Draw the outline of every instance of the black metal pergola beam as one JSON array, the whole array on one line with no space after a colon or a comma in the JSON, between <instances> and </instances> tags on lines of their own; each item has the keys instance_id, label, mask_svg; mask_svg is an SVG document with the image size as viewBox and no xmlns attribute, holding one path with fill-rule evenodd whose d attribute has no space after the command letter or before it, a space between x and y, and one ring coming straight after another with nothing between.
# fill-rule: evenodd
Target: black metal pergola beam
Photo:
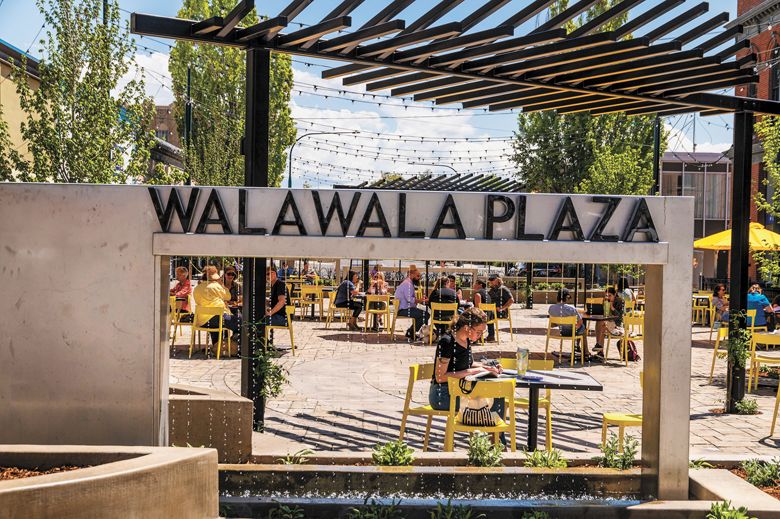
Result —
<instances>
[{"instance_id":1,"label":"black metal pergola beam","mask_svg":"<svg viewBox=\"0 0 780 519\"><path fill-rule=\"evenodd\" d=\"M708 12L708 2L703 2L658 27L647 34L646 37L650 39L650 41L655 41L669 34L680 27L692 21L699 16Z\"/></svg>"},{"instance_id":2,"label":"black metal pergola beam","mask_svg":"<svg viewBox=\"0 0 780 519\"><path fill-rule=\"evenodd\" d=\"M363 42L401 31L405 28L405 22L402 20L394 20L387 22L375 25L371 27L363 28L351 33L318 42L318 51L327 52L340 51L350 46L358 45Z\"/></svg>"},{"instance_id":3,"label":"black metal pergola beam","mask_svg":"<svg viewBox=\"0 0 780 519\"><path fill-rule=\"evenodd\" d=\"M625 13L636 5L644 1L645 0L624 0L592 19L570 33L570 37L574 37L586 35L596 31L615 18Z\"/></svg>"}]
</instances>

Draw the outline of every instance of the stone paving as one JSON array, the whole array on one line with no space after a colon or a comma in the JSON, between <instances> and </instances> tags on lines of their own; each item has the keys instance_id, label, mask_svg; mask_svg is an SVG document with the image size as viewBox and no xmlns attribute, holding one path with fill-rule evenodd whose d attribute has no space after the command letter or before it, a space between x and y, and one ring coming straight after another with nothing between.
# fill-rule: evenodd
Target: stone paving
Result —
<instances>
[{"instance_id":1,"label":"stone paving","mask_svg":"<svg viewBox=\"0 0 780 519\"><path fill-rule=\"evenodd\" d=\"M286 349L279 360L289 371L290 382L279 397L269 401L266 412L266 433L255 433L254 452L283 455L306 447L319 451L370 451L377 443L397 439L408 380L408 365L420 362L432 362L435 346L407 343L402 336L391 342L388 334L348 332L343 324L334 324L327 330L323 321L295 320L296 357ZM725 359L717 360L713 382L708 382L712 351L708 328L693 327L690 454L693 458L717 455L780 455L780 427L774 438L768 438L776 388L760 386L749 398L756 398L761 414L751 416L721 415L712 411L722 407L725 396ZM603 392L553 391L553 446L568 453L596 453L601 440L601 416L603 412L641 412L641 392L639 382L640 363L620 364L614 344L609 353L612 358L605 364L586 364L584 369L605 386ZM170 382L240 392L240 361L236 359L218 360L199 354L187 359L188 329L177 339L177 352L170 362ZM529 348L534 356L544 352L547 305L536 305L533 310L513 309L514 340L510 340L508 323L503 320L500 329L501 343L475 347L475 356L512 356L518 346ZM408 422L406 439L413 448L422 448L424 419L411 417ZM442 450L444 419L434 419L430 450ZM518 411L518 448L524 445L527 425L525 411ZM413 400L419 404L427 403L428 384L420 381L415 388ZM278 348L289 347L289 335L276 331ZM539 424L539 444L543 445L544 419ZM632 428L627 433L640 437L640 428ZM399 330L407 326L407 321L398 322ZM568 358L560 368L569 369ZM455 448L463 447L462 437ZM637 342L641 356L643 343ZM558 348L556 342L551 344L551 350Z\"/></svg>"}]
</instances>

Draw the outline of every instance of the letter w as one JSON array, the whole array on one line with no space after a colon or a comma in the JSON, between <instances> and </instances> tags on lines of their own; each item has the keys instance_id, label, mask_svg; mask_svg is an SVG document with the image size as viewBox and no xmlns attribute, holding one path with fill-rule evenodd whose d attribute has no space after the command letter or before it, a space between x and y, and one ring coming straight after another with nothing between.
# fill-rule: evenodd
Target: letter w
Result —
<instances>
[{"instance_id":1,"label":"letter w","mask_svg":"<svg viewBox=\"0 0 780 519\"><path fill-rule=\"evenodd\" d=\"M341 204L339 193L335 193L331 201L327 216L324 214L322 205L319 194L316 190L311 193L313 197L322 235L326 235L327 231L332 219L334 212L338 212L338 217L343 236L347 235L354 215L362 193L354 193L352 199L346 218Z\"/></svg>"},{"instance_id":2,"label":"letter w","mask_svg":"<svg viewBox=\"0 0 780 519\"><path fill-rule=\"evenodd\" d=\"M163 203L158 188L152 187L148 187L149 191L162 231L168 233L170 228L173 212L175 211L178 216L183 232L185 233L189 232L199 196L200 188L191 188L186 211L185 210L182 201L176 188L172 188L165 209L162 206Z\"/></svg>"}]
</instances>

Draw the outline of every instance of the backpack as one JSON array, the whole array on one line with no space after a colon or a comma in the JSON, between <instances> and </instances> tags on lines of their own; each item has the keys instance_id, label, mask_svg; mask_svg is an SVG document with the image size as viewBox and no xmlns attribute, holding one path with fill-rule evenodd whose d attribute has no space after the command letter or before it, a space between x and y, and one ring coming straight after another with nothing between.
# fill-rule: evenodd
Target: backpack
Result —
<instances>
[{"instance_id":1,"label":"backpack","mask_svg":"<svg viewBox=\"0 0 780 519\"><path fill-rule=\"evenodd\" d=\"M631 340L628 340L626 346L627 350L627 354L628 360L633 362L641 360L635 342Z\"/></svg>"}]
</instances>

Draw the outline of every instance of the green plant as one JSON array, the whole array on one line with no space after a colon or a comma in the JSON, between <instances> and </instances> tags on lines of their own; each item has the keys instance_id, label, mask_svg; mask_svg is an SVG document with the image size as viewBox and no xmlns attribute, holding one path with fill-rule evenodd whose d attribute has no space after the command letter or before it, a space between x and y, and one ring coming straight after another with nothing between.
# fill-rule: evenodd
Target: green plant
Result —
<instances>
[{"instance_id":1,"label":"green plant","mask_svg":"<svg viewBox=\"0 0 780 519\"><path fill-rule=\"evenodd\" d=\"M638 441L631 435L626 436L623 446L623 452L619 451L619 445L617 436L612 433L604 446L600 447L603 455L595 458L600 467L612 468L620 470L625 470L629 469L633 466L638 449Z\"/></svg>"},{"instance_id":2,"label":"green plant","mask_svg":"<svg viewBox=\"0 0 780 519\"><path fill-rule=\"evenodd\" d=\"M247 326L250 332L250 336L254 338L255 348L255 376L257 380L261 380L260 388L260 396L265 399L277 397L280 395L283 387L288 381L288 371L273 360L279 355L277 351L272 345L266 345L263 330L260 323L248 323Z\"/></svg>"},{"instance_id":3,"label":"green plant","mask_svg":"<svg viewBox=\"0 0 780 519\"><path fill-rule=\"evenodd\" d=\"M451 500L448 500L445 506L441 502L437 503L437 508L430 511L430 519L482 519L486 518L485 514L473 515L472 507L461 505L452 506Z\"/></svg>"},{"instance_id":4,"label":"green plant","mask_svg":"<svg viewBox=\"0 0 780 519\"><path fill-rule=\"evenodd\" d=\"M743 399L743 400L735 402L736 413L742 415L753 415L758 414L758 404L756 399Z\"/></svg>"},{"instance_id":5,"label":"green plant","mask_svg":"<svg viewBox=\"0 0 780 519\"><path fill-rule=\"evenodd\" d=\"M485 433L478 431L471 435L468 445L468 464L472 466L481 467L494 467L501 466L502 462L503 451L502 447L493 444L491 436Z\"/></svg>"},{"instance_id":6,"label":"green plant","mask_svg":"<svg viewBox=\"0 0 780 519\"><path fill-rule=\"evenodd\" d=\"M716 502L711 505L710 511L706 517L706 519L758 519L748 515L748 511L744 506L737 509L733 508L730 501L720 502L721 503Z\"/></svg>"},{"instance_id":7,"label":"green plant","mask_svg":"<svg viewBox=\"0 0 780 519\"><path fill-rule=\"evenodd\" d=\"M776 379L780 378L780 371L778 368L770 366L761 365L759 369L760 376L769 378Z\"/></svg>"},{"instance_id":8,"label":"green plant","mask_svg":"<svg viewBox=\"0 0 780 519\"><path fill-rule=\"evenodd\" d=\"M711 469L715 467L708 462L700 458L699 459L691 460L689 463L689 468L698 469Z\"/></svg>"},{"instance_id":9,"label":"green plant","mask_svg":"<svg viewBox=\"0 0 780 519\"><path fill-rule=\"evenodd\" d=\"M565 468L568 466L568 462L562 455L561 450L553 449L549 451L545 450L538 450L530 452L525 452L526 457L525 464L526 467L559 468Z\"/></svg>"},{"instance_id":10,"label":"green plant","mask_svg":"<svg viewBox=\"0 0 780 519\"><path fill-rule=\"evenodd\" d=\"M286 465L295 465L304 464L308 462L308 458L305 457L314 453L312 450L307 448L304 448L292 454L288 454L283 458L278 458L278 463Z\"/></svg>"},{"instance_id":11,"label":"green plant","mask_svg":"<svg viewBox=\"0 0 780 519\"><path fill-rule=\"evenodd\" d=\"M729 358L733 365L739 368L744 368L750 355L749 351L751 339L751 334L749 330L744 327L746 316L745 312L736 312L730 315L730 324L731 330L729 336L727 347Z\"/></svg>"},{"instance_id":12,"label":"green plant","mask_svg":"<svg viewBox=\"0 0 780 519\"><path fill-rule=\"evenodd\" d=\"M268 519L305 519L305 515L302 509L294 505L290 506L279 504L276 508L270 510L268 514Z\"/></svg>"},{"instance_id":13,"label":"green plant","mask_svg":"<svg viewBox=\"0 0 780 519\"><path fill-rule=\"evenodd\" d=\"M520 519L550 519L550 515L548 513L540 511L528 511L523 513Z\"/></svg>"},{"instance_id":14,"label":"green plant","mask_svg":"<svg viewBox=\"0 0 780 519\"><path fill-rule=\"evenodd\" d=\"M751 459L742 463L741 468L746 472L746 481L751 484L758 487L763 487L776 486L780 485L780 459L775 459L771 461L767 462L756 459Z\"/></svg>"},{"instance_id":15,"label":"green plant","mask_svg":"<svg viewBox=\"0 0 780 519\"><path fill-rule=\"evenodd\" d=\"M382 466L406 466L411 465L414 460L413 451L405 442L401 440L389 442L383 445L378 444L374 449L372 453L373 462L377 465Z\"/></svg>"},{"instance_id":16,"label":"green plant","mask_svg":"<svg viewBox=\"0 0 780 519\"><path fill-rule=\"evenodd\" d=\"M350 509L347 515L347 519L404 519L403 511L399 508L400 500L397 503L394 499L390 504L377 503L374 499L369 500L367 497L363 506Z\"/></svg>"}]
</instances>

